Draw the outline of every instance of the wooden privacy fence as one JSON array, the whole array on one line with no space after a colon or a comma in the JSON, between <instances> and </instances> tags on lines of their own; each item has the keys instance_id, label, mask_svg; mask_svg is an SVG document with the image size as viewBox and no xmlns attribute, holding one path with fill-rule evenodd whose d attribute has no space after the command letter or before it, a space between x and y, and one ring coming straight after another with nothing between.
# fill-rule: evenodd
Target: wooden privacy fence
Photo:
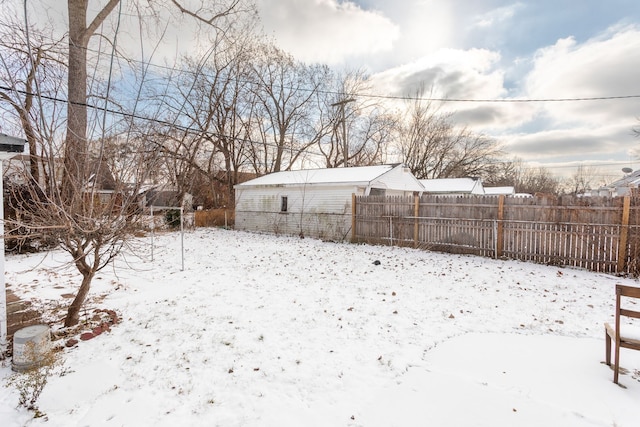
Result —
<instances>
[{"instance_id":1,"label":"wooden privacy fence","mask_svg":"<svg viewBox=\"0 0 640 427\"><path fill-rule=\"evenodd\" d=\"M210 210L196 210L194 213L194 221L196 227L228 227L233 226L235 218L233 210L219 209L214 209Z\"/></svg>"},{"instance_id":2,"label":"wooden privacy fence","mask_svg":"<svg viewBox=\"0 0 640 427\"><path fill-rule=\"evenodd\" d=\"M451 196L429 195L409 197L354 196L352 207L352 242L407 246L456 253L466 253L489 257L517 259L547 264L579 267L601 272L638 275L640 268L640 198L636 196L621 198L531 197L527 198L498 196Z\"/></svg>"}]
</instances>

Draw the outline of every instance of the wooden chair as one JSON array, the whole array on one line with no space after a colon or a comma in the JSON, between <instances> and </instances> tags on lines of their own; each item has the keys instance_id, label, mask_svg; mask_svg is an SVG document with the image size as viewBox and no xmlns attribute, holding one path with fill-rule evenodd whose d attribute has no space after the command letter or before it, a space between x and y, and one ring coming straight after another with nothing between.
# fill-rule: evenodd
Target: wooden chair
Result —
<instances>
[{"instance_id":1,"label":"wooden chair","mask_svg":"<svg viewBox=\"0 0 640 427\"><path fill-rule=\"evenodd\" d=\"M640 288L621 285L616 285L616 298L615 325L611 326L609 323L605 323L606 353L606 364L611 367L611 341L615 341L614 372L614 377L613 382L618 384L618 379L620 366L619 362L620 348L624 348L640 350L640 332L636 331L633 333L627 329L631 328L623 324L621 327L620 317L640 318L640 304L637 310L632 310L621 307L622 297L640 299Z\"/></svg>"}]
</instances>

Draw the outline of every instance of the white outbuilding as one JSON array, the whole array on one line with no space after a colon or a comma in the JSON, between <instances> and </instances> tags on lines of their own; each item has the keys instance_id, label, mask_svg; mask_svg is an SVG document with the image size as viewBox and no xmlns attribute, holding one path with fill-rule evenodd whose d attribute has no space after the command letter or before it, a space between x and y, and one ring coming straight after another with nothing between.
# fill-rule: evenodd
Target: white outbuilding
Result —
<instances>
[{"instance_id":1,"label":"white outbuilding","mask_svg":"<svg viewBox=\"0 0 640 427\"><path fill-rule=\"evenodd\" d=\"M425 194L452 195L466 195L470 194L481 195L485 194L483 185L480 179L476 178L443 178L441 179L423 179L419 181L423 185Z\"/></svg>"},{"instance_id":2,"label":"white outbuilding","mask_svg":"<svg viewBox=\"0 0 640 427\"><path fill-rule=\"evenodd\" d=\"M516 195L515 188L516 187L510 186L498 186L494 187L484 187L485 194L488 195L499 195L512 196Z\"/></svg>"},{"instance_id":3,"label":"white outbuilding","mask_svg":"<svg viewBox=\"0 0 640 427\"><path fill-rule=\"evenodd\" d=\"M358 167L298 170L273 173L236 185L235 228L241 230L315 237L328 240L344 240L349 236L351 229L353 195L406 196L421 193L424 188L407 167L401 164Z\"/></svg>"}]
</instances>

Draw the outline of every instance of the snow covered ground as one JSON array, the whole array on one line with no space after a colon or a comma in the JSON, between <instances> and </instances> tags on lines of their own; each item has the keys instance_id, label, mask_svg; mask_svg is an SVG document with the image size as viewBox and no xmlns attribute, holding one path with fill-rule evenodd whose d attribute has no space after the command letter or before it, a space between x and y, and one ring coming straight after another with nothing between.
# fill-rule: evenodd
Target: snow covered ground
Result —
<instances>
[{"instance_id":1,"label":"snow covered ground","mask_svg":"<svg viewBox=\"0 0 640 427\"><path fill-rule=\"evenodd\" d=\"M122 258L95 278L88 313L95 308L116 309L123 321L111 330L63 351L64 375L52 375L37 405L47 416L33 420L33 413L19 407L17 390L0 386L0 426L32 426L584 426L640 426L640 353L622 349L621 362L628 372L619 379L626 389L612 383L612 370L604 365L604 322L613 319L615 283L638 285L637 281L572 269L388 247L328 243L315 240L261 235L215 229L199 229L185 235L185 269L181 272L180 233L156 236L153 262L149 238L136 240L135 255ZM59 266L68 258L60 251L46 255L8 256L6 282L15 292L48 307L70 303L61 296L73 291L79 280L73 269ZM0 368L1 384L13 375L6 360Z\"/></svg>"}]
</instances>

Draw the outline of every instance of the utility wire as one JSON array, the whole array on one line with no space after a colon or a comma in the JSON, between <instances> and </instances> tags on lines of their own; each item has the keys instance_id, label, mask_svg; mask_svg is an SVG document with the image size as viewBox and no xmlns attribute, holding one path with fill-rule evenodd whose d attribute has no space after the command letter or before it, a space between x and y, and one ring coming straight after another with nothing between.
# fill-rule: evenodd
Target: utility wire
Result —
<instances>
[{"instance_id":1,"label":"utility wire","mask_svg":"<svg viewBox=\"0 0 640 427\"><path fill-rule=\"evenodd\" d=\"M613 100L636 99L640 98L640 94L585 97L540 98L484 98L480 99L466 98L430 97L389 95L370 93L354 93L353 96L364 98L410 101L473 103L529 103L552 102L581 102L609 100ZM172 72L177 72L196 76L203 75L209 77L214 77L209 75L200 67L197 71L181 68L174 66L172 67L134 59L120 58L128 62ZM318 90L318 92L331 95L344 96L343 92L324 90ZM249 80L235 79L236 82L248 84L259 84ZM281 86L284 89L294 89L293 87ZM305 88L298 88L304 92ZM310 91L313 89L305 89Z\"/></svg>"},{"instance_id":2,"label":"utility wire","mask_svg":"<svg viewBox=\"0 0 640 427\"><path fill-rule=\"evenodd\" d=\"M74 102L67 100L50 96L42 95L41 98L54 102L71 103L93 109L107 112L127 118L131 120L135 119L166 126L171 129L175 129L193 135L203 135L207 137L227 138L242 143L247 143L253 145L257 144L273 148L280 148L275 144L264 141L255 141L250 139L226 135L215 132L190 127L178 124L176 121L171 122L155 118L150 118L142 115L115 110L106 107L101 107L86 103ZM5 86L0 86L0 90L11 91L23 94L30 94L23 90L9 88ZM325 157L323 154L307 150L298 150L296 152Z\"/></svg>"},{"instance_id":3,"label":"utility wire","mask_svg":"<svg viewBox=\"0 0 640 427\"><path fill-rule=\"evenodd\" d=\"M640 94L616 95L611 95L587 97L533 98L459 98L437 97L407 96L394 95L370 93L354 93L349 95L361 98L390 100L409 101L439 102L446 103L500 103L505 104L540 103L587 102L615 100L640 99ZM152 62L120 57L116 54L115 56L128 63L137 64L145 68L153 68L173 72L171 73L189 74L195 77L202 76L213 77L205 72L203 64L199 64L196 71L174 66L172 67L152 63ZM344 92L322 89L315 89L318 93L340 96L344 96ZM259 83L254 81L235 78L229 79L240 83L257 85ZM290 86L276 86L284 89L305 91L313 91L314 89L310 88L294 88ZM98 50L87 48L85 49L89 52L100 54ZM206 56L209 57L212 52L208 52ZM14 50L19 51L19 49L13 48Z\"/></svg>"},{"instance_id":4,"label":"utility wire","mask_svg":"<svg viewBox=\"0 0 640 427\"><path fill-rule=\"evenodd\" d=\"M229 135L225 135L215 132L194 128L187 126L181 125L175 122L171 122L155 118L151 118L135 113L129 113L104 107L100 107L86 103L75 103L75 104L98 110L106 111L112 114L121 116L130 120L136 119L169 127L193 135L204 135L208 137L229 138ZM233 136L234 140L241 143L258 144L274 148L278 148L275 144L262 141L255 141L250 139ZM583 165L552 165L542 166L546 169L554 169L577 168ZM44 95L39 95L40 98L55 102L61 102L63 103L72 102L65 99ZM8 87L0 85L0 90L17 92L26 95L34 95L22 90ZM585 166L614 166L622 164L622 160L620 163L589 163ZM317 156L325 158L325 154L309 150L305 150L306 154ZM494 162L498 164L505 163L509 163L509 160ZM536 169L538 166L530 166L526 169Z\"/></svg>"},{"instance_id":5,"label":"utility wire","mask_svg":"<svg viewBox=\"0 0 640 427\"><path fill-rule=\"evenodd\" d=\"M416 101L452 102L465 103L528 103L551 102L572 102L593 101L610 100L633 99L640 98L640 94L636 95L605 96L595 97L554 98L507 98L485 99L455 98L440 98L399 96L368 94L358 94L355 96L383 99L395 100Z\"/></svg>"}]
</instances>

